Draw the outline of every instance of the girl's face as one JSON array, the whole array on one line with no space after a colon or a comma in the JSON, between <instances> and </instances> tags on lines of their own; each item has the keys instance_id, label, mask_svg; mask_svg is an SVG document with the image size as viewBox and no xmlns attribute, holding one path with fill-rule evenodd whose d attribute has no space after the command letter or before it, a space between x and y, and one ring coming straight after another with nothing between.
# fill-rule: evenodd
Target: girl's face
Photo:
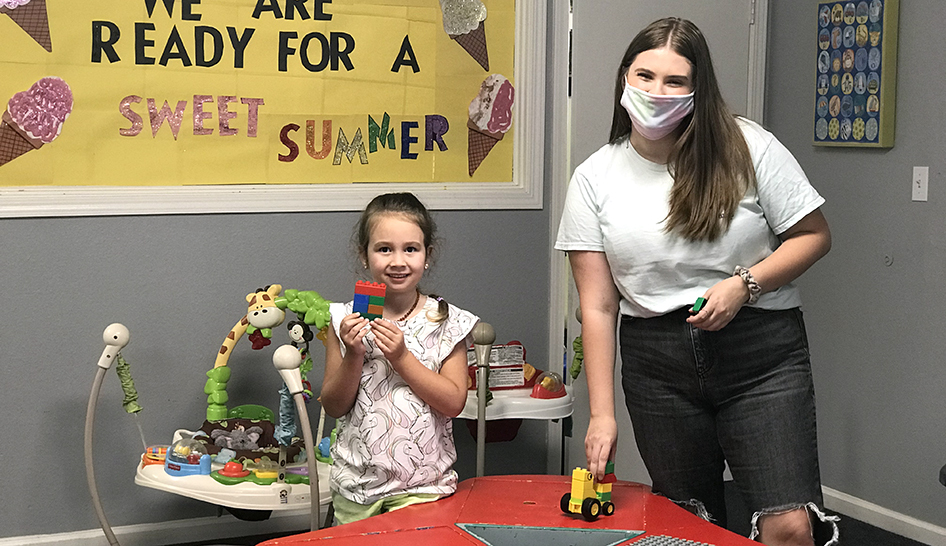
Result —
<instances>
[{"instance_id":1,"label":"girl's face","mask_svg":"<svg viewBox=\"0 0 946 546\"><path fill-rule=\"evenodd\" d=\"M373 279L377 282L386 283L388 292L413 292L424 274L427 257L427 250L424 246L424 236L420 227L406 216L399 214L382 214L377 219L371 229L367 250L367 265Z\"/></svg>"},{"instance_id":2,"label":"girl's face","mask_svg":"<svg viewBox=\"0 0 946 546\"><path fill-rule=\"evenodd\" d=\"M646 92L656 95L685 95L692 92L691 67L688 60L668 47L647 50L638 54L627 71L626 80L629 85Z\"/></svg>"}]
</instances>

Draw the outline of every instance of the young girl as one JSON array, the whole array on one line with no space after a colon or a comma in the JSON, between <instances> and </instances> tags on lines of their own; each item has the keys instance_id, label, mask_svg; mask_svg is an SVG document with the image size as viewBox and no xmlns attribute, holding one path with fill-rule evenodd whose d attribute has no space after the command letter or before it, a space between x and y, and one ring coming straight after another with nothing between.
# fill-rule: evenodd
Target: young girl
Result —
<instances>
[{"instance_id":1,"label":"young girl","mask_svg":"<svg viewBox=\"0 0 946 546\"><path fill-rule=\"evenodd\" d=\"M333 329L327 341L327 353L321 400L327 414L337 418L337 438L331 452L335 463L330 474L336 520L344 524L412 504L428 502L454 493L458 477L452 466L456 459L451 420L464 408L467 392L467 353L478 318L433 295L424 295L417 289L432 256L435 226L427 210L412 193L394 193L377 196L368 204L356 226L354 238L360 260L373 281L387 285L382 318L370 321L353 312L353 303L330 305Z\"/></svg>"}]
</instances>

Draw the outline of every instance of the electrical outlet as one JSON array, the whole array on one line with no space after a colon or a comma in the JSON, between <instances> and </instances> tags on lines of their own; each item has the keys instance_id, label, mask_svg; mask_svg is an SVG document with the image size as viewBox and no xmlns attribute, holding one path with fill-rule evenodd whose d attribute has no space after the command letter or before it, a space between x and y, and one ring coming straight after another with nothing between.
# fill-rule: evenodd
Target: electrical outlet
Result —
<instances>
[{"instance_id":1,"label":"electrical outlet","mask_svg":"<svg viewBox=\"0 0 946 546\"><path fill-rule=\"evenodd\" d=\"M911 183L912 189L912 201L922 201L924 202L928 200L928 184L929 166L913 166L913 175Z\"/></svg>"}]
</instances>

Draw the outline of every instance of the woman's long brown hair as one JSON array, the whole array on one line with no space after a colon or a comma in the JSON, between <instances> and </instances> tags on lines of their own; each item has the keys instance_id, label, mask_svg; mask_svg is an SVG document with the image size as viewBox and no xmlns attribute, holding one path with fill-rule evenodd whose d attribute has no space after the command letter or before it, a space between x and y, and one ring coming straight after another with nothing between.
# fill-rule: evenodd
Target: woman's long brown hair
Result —
<instances>
[{"instance_id":1,"label":"woman's long brown hair","mask_svg":"<svg viewBox=\"0 0 946 546\"><path fill-rule=\"evenodd\" d=\"M677 18L665 18L650 24L633 39L624 55L617 75L613 118L609 142L613 144L629 138L632 128L627 112L620 103L623 94L627 70L640 52L667 46L690 62L694 110L681 124L682 131L669 157L668 168L674 180L669 200L669 209L665 229L692 241L714 241L727 231L739 202L749 188L755 184L755 173L750 152L740 129L720 93L708 46L700 30L690 21Z\"/></svg>"}]
</instances>

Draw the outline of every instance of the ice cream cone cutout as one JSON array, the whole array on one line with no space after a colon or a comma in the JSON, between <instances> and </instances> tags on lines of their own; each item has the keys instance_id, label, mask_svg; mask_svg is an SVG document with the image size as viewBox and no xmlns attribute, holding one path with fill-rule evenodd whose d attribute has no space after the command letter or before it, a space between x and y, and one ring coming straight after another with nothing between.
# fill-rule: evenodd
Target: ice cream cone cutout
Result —
<instances>
[{"instance_id":1,"label":"ice cream cone cutout","mask_svg":"<svg viewBox=\"0 0 946 546\"><path fill-rule=\"evenodd\" d=\"M489 61L485 30L485 21L487 13L485 5L480 0L440 0L442 12L444 29L451 39L455 40L484 70L489 71Z\"/></svg>"},{"instance_id":2,"label":"ice cream cone cutout","mask_svg":"<svg viewBox=\"0 0 946 546\"><path fill-rule=\"evenodd\" d=\"M466 50L469 55L485 70L489 71L489 64L488 51L485 32L485 24L481 21L475 29L465 34L455 35L450 35L450 38L454 40Z\"/></svg>"},{"instance_id":3,"label":"ice cream cone cutout","mask_svg":"<svg viewBox=\"0 0 946 546\"><path fill-rule=\"evenodd\" d=\"M504 136L511 126L512 120L512 110L515 92L513 86L504 76L497 74L492 74L482 82L479 92L469 105L468 134L468 159L469 173L471 177L492 149Z\"/></svg>"},{"instance_id":4,"label":"ice cream cone cutout","mask_svg":"<svg viewBox=\"0 0 946 546\"><path fill-rule=\"evenodd\" d=\"M39 148L53 141L60 133L62 124L71 112L73 104L73 98L71 90L64 80L56 77L47 77L41 79L32 85L29 90L17 93L9 100L0 122L0 166L28 152Z\"/></svg>"},{"instance_id":5,"label":"ice cream cone cutout","mask_svg":"<svg viewBox=\"0 0 946 546\"><path fill-rule=\"evenodd\" d=\"M0 0L0 12L8 16L41 46L48 51L52 51L51 37L49 27L46 4L46 0Z\"/></svg>"}]
</instances>

